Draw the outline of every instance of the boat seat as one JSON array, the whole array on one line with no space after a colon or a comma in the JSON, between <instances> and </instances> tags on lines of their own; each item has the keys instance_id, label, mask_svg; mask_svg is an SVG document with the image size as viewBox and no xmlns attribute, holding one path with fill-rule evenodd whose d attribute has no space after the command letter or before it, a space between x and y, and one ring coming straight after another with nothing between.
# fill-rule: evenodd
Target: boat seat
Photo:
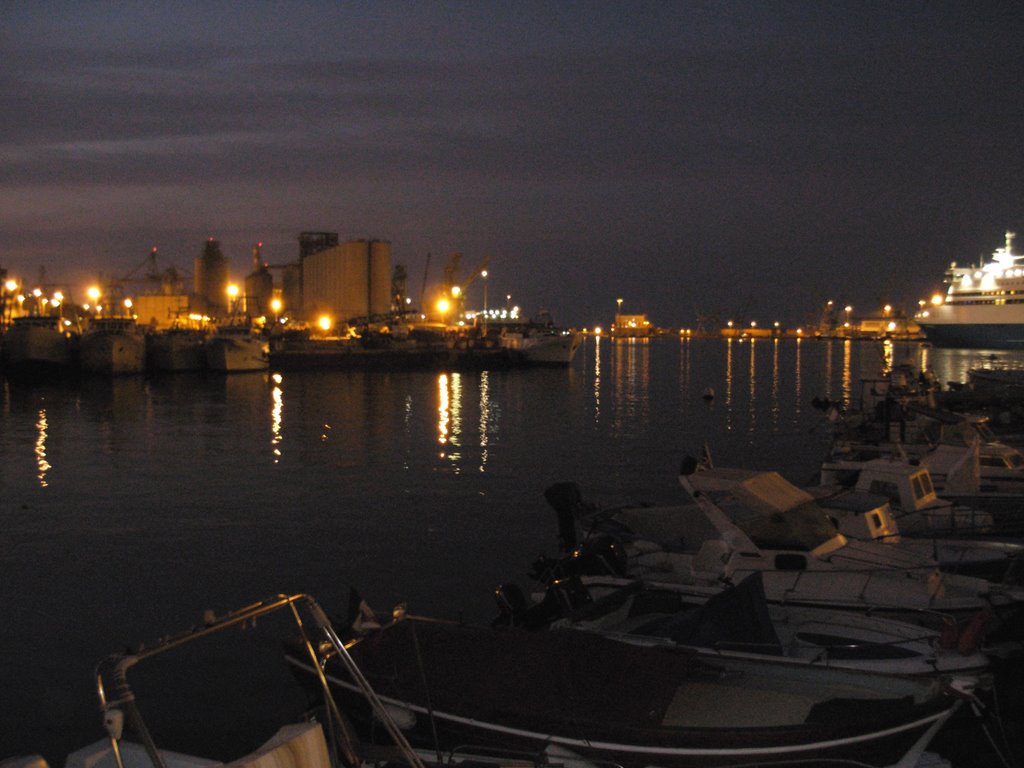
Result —
<instances>
[{"instance_id":1,"label":"boat seat","mask_svg":"<svg viewBox=\"0 0 1024 768\"><path fill-rule=\"evenodd\" d=\"M256 751L237 760L225 764L226 768L332 768L323 731L320 723L303 723L285 726L278 730L276 734Z\"/></svg>"},{"instance_id":2,"label":"boat seat","mask_svg":"<svg viewBox=\"0 0 1024 768\"><path fill-rule=\"evenodd\" d=\"M697 554L693 559L691 568L694 573L708 573L719 576L724 574L724 567L732 550L727 543L719 539L708 539L703 542Z\"/></svg>"}]
</instances>

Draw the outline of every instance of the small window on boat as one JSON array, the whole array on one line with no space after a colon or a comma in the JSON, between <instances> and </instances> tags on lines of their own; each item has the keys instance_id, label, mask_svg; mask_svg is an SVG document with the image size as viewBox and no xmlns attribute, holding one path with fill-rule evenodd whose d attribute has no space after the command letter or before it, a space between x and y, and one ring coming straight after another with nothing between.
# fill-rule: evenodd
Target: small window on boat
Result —
<instances>
[{"instance_id":1,"label":"small window on boat","mask_svg":"<svg viewBox=\"0 0 1024 768\"><path fill-rule=\"evenodd\" d=\"M1006 455L1008 465L1012 468L1019 468L1024 466L1024 455L1018 452L1017 452Z\"/></svg>"},{"instance_id":2,"label":"small window on boat","mask_svg":"<svg viewBox=\"0 0 1024 768\"><path fill-rule=\"evenodd\" d=\"M979 460L981 466L990 467L995 467L1004 468L1006 464L1001 456L981 456Z\"/></svg>"},{"instance_id":3,"label":"small window on boat","mask_svg":"<svg viewBox=\"0 0 1024 768\"><path fill-rule=\"evenodd\" d=\"M877 529L882 527L882 522L879 513L873 512L870 516L873 527Z\"/></svg>"},{"instance_id":4,"label":"small window on boat","mask_svg":"<svg viewBox=\"0 0 1024 768\"><path fill-rule=\"evenodd\" d=\"M925 494L925 493L921 479L921 475L915 475L911 478L912 482L915 499L921 499Z\"/></svg>"},{"instance_id":5,"label":"small window on boat","mask_svg":"<svg viewBox=\"0 0 1024 768\"><path fill-rule=\"evenodd\" d=\"M926 473L922 473L921 478L921 483L923 490L924 495L931 495L934 491L933 486L930 478L930 474Z\"/></svg>"}]
</instances>

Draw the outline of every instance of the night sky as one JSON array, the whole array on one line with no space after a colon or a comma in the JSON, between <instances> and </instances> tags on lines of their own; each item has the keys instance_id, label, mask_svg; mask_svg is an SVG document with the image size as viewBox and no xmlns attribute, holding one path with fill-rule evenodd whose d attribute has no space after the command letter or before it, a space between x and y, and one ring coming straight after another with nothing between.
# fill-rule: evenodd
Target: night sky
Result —
<instances>
[{"instance_id":1,"label":"night sky","mask_svg":"<svg viewBox=\"0 0 1024 768\"><path fill-rule=\"evenodd\" d=\"M939 287L948 261L971 261L1003 244L1004 229L1024 230L1022 100L1024 96L1024 12L1019 3L888 2L563 2L17 3L0 1L0 266L31 282L41 274L81 296L88 281L128 275L157 247L160 264L189 272L207 237L218 237L238 279L249 270L251 244L262 240L264 258L273 265L296 260L300 231L335 231L343 238L390 239L394 261L407 266L411 296L419 299L429 252L428 284L439 284L448 254L461 251L464 272L489 255L489 302L510 294L528 313L546 307L564 324L608 323L621 297L624 312L644 312L659 326L689 325L697 319L803 323L829 298L863 313L886 302L911 307ZM469 295L481 304L479 281Z\"/></svg>"}]
</instances>

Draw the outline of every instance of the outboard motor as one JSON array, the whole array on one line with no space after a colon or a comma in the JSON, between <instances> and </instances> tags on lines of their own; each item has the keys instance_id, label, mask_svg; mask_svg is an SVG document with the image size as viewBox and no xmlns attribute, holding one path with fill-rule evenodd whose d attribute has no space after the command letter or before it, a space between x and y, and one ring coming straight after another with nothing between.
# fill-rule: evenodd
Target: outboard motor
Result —
<instances>
[{"instance_id":1,"label":"outboard motor","mask_svg":"<svg viewBox=\"0 0 1024 768\"><path fill-rule=\"evenodd\" d=\"M580 489L577 483L569 481L556 483L548 487L543 493L549 505L557 512L559 531L559 547L561 552L569 552L576 546L576 515L584 506Z\"/></svg>"},{"instance_id":2,"label":"outboard motor","mask_svg":"<svg viewBox=\"0 0 1024 768\"><path fill-rule=\"evenodd\" d=\"M504 583L496 587L494 595L500 613L492 622L492 626L515 626L519 624L520 619L527 609L527 602L524 594L519 586L514 583Z\"/></svg>"}]
</instances>

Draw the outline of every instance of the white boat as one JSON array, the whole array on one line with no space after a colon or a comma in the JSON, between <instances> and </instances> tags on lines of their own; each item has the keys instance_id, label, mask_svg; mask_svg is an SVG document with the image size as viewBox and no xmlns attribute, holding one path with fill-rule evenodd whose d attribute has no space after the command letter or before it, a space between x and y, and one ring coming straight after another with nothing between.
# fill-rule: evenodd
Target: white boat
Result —
<instances>
[{"instance_id":1,"label":"white boat","mask_svg":"<svg viewBox=\"0 0 1024 768\"><path fill-rule=\"evenodd\" d=\"M675 646L625 643L596 633L568 630L532 632L517 628L495 628L403 616L353 640L346 648L361 674L375 688L412 746L445 753L466 745L554 756L559 765L681 768L802 765L914 766L956 702L938 697L948 684L935 678L900 676L723 657L709 659ZM298 677L318 690L322 675L362 736L373 738L378 732L359 682L330 649L313 660L300 649L287 653Z\"/></svg>"},{"instance_id":2,"label":"white boat","mask_svg":"<svg viewBox=\"0 0 1024 768\"><path fill-rule=\"evenodd\" d=\"M80 363L83 370L89 373L111 376L139 374L145 372L146 352L146 343L144 330L132 318L120 317L96 317L91 320L80 341Z\"/></svg>"},{"instance_id":3,"label":"white boat","mask_svg":"<svg viewBox=\"0 0 1024 768\"><path fill-rule=\"evenodd\" d=\"M790 664L833 667L902 675L979 675L990 666L987 656L979 650L980 632L971 639L967 632L943 637L941 632L894 619L845 611L767 603L760 574L755 573L705 601L696 600L675 586L608 576L573 577L554 581L529 604L515 585L504 584L495 591L501 613L496 624L541 629L566 627L597 632L622 641L646 645L672 644L709 657L765 658Z\"/></svg>"},{"instance_id":4,"label":"white boat","mask_svg":"<svg viewBox=\"0 0 1024 768\"><path fill-rule=\"evenodd\" d=\"M259 335L247 324L226 324L217 326L216 332L207 339L205 346L206 362L209 370L224 373L268 370L269 366L269 342Z\"/></svg>"},{"instance_id":5,"label":"white boat","mask_svg":"<svg viewBox=\"0 0 1024 768\"><path fill-rule=\"evenodd\" d=\"M501 347L521 357L524 362L535 365L554 366L568 366L572 361L583 340L583 335L576 331L560 328L555 325L546 311L541 311L531 322L501 322L499 340Z\"/></svg>"},{"instance_id":6,"label":"white boat","mask_svg":"<svg viewBox=\"0 0 1024 768\"><path fill-rule=\"evenodd\" d=\"M945 273L944 282L947 286L944 294L936 294L930 306L917 313L915 319L930 343L942 347L967 348L1024 349L1024 266L1021 262L1022 256L1013 252L1014 232L1005 233L1005 245L994 252L989 260L982 260L976 265L959 265L954 261Z\"/></svg>"},{"instance_id":7,"label":"white boat","mask_svg":"<svg viewBox=\"0 0 1024 768\"><path fill-rule=\"evenodd\" d=\"M563 541L571 536L566 518L573 515L586 531L611 534L624 544L624 557L615 574L681 585L696 595L710 596L756 572L761 572L768 603L876 612L938 628L943 623L938 614L967 620L990 608L997 608L1004 628L1012 626L1024 607L1024 588L993 584L981 578L941 572L935 559L873 541L853 541L840 533L811 495L784 480L778 473L716 468L694 471L697 465L691 459L679 479L696 503L664 507L628 507L612 510L595 510L573 502L571 494L546 494L559 515ZM586 557L577 557L579 565L586 565Z\"/></svg>"},{"instance_id":8,"label":"white boat","mask_svg":"<svg viewBox=\"0 0 1024 768\"><path fill-rule=\"evenodd\" d=\"M502 332L500 339L501 347L521 354L525 362L536 365L559 366L570 365L584 337L578 332L550 327L524 328Z\"/></svg>"},{"instance_id":9,"label":"white boat","mask_svg":"<svg viewBox=\"0 0 1024 768\"><path fill-rule=\"evenodd\" d=\"M178 372L202 370L206 368L206 342L208 334L204 330L182 327L173 327L147 336L147 357L150 368L155 371L168 372Z\"/></svg>"},{"instance_id":10,"label":"white boat","mask_svg":"<svg viewBox=\"0 0 1024 768\"><path fill-rule=\"evenodd\" d=\"M73 367L78 335L69 329L58 316L24 316L15 318L3 336L3 357L5 370L17 375L30 376L60 374L68 371Z\"/></svg>"},{"instance_id":11,"label":"white boat","mask_svg":"<svg viewBox=\"0 0 1024 768\"><path fill-rule=\"evenodd\" d=\"M822 467L822 486L808 489L833 520L840 532L851 538L877 541L934 558L944 571L979 576L995 582L1023 584L1024 580L1024 542L985 536L996 527L991 513L938 498L930 481L927 468L893 458L862 462L828 462Z\"/></svg>"}]
</instances>

